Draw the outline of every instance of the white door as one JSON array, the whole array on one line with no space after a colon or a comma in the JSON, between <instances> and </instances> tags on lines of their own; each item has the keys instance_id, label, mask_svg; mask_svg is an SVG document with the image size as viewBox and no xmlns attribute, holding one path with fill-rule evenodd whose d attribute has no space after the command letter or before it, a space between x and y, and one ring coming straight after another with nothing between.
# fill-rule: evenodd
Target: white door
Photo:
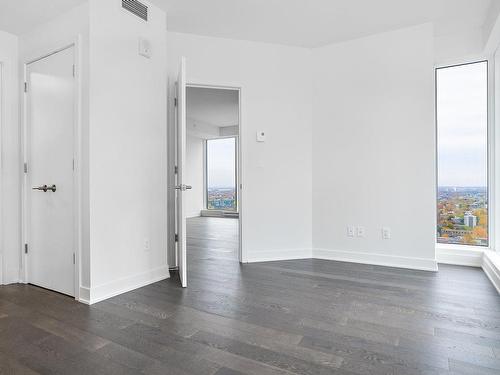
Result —
<instances>
[{"instance_id":1,"label":"white door","mask_svg":"<svg viewBox=\"0 0 500 375\"><path fill-rule=\"evenodd\" d=\"M186 146L186 86L185 63L185 58L182 57L178 75L176 99L177 107L177 129L176 133L177 139L177 165L176 196L177 203L176 206L177 211L176 216L177 244L178 260L180 280L182 287L187 287L187 265L186 242L186 224L185 201L185 195L187 190L191 189L191 186L186 185L186 181L184 180L185 174Z\"/></svg>"},{"instance_id":2,"label":"white door","mask_svg":"<svg viewBox=\"0 0 500 375\"><path fill-rule=\"evenodd\" d=\"M74 296L74 183L73 179L74 135L74 64L74 48L70 47L27 65L27 116L26 147L27 163L26 220L28 249L27 260L27 275L29 283L69 295Z\"/></svg>"}]
</instances>

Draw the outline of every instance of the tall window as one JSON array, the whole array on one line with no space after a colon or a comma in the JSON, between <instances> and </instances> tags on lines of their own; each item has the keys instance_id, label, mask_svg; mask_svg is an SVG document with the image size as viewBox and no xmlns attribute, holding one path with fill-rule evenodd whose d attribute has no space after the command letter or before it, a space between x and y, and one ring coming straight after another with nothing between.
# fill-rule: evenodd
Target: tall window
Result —
<instances>
[{"instance_id":1,"label":"tall window","mask_svg":"<svg viewBox=\"0 0 500 375\"><path fill-rule=\"evenodd\" d=\"M438 144L437 241L441 243L483 246L488 246L488 101L488 62L476 63L437 69L436 74L437 146Z\"/></svg>"},{"instance_id":2,"label":"tall window","mask_svg":"<svg viewBox=\"0 0 500 375\"><path fill-rule=\"evenodd\" d=\"M226 210L235 211L237 207L236 180L236 137L223 138L207 140L206 145L206 185L207 189L206 193L207 209Z\"/></svg>"}]
</instances>

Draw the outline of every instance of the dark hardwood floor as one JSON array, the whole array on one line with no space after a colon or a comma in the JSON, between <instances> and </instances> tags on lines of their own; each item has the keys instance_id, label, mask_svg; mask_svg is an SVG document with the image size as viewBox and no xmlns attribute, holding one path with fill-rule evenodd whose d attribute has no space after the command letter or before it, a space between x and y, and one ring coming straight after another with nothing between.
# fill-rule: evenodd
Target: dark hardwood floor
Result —
<instances>
[{"instance_id":1,"label":"dark hardwood floor","mask_svg":"<svg viewBox=\"0 0 500 375\"><path fill-rule=\"evenodd\" d=\"M300 260L241 265L237 262L237 219L197 218L188 221L189 288L180 288L176 277L136 290L89 307L75 302L67 297L32 286L15 285L0 287L0 374L127 374L226 375L357 374L361 375L396 374L500 374L500 298L480 269L441 265L439 273L426 272L317 260Z\"/></svg>"}]
</instances>

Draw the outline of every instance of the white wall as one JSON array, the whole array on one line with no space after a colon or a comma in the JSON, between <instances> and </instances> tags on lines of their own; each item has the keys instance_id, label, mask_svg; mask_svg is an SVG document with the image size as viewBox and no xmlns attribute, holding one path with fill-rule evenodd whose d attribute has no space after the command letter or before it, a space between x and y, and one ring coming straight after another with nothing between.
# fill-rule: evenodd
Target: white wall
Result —
<instances>
[{"instance_id":1,"label":"white wall","mask_svg":"<svg viewBox=\"0 0 500 375\"><path fill-rule=\"evenodd\" d=\"M205 139L217 137L220 135L220 129L217 125L209 123L203 121L195 120L189 117L187 117L186 122L187 134L201 138L205 138ZM189 112L188 115L189 116Z\"/></svg>"},{"instance_id":2,"label":"white wall","mask_svg":"<svg viewBox=\"0 0 500 375\"><path fill-rule=\"evenodd\" d=\"M187 82L192 83L241 87L241 122L243 165L242 217L244 261L273 259L311 257L311 224L312 220L311 191L311 52L306 49L259 43L223 39L168 32L167 42L169 50L168 57L169 81L174 84L181 55L187 59ZM256 143L256 133L259 129L267 131L267 142ZM173 116L169 116L170 123L173 128Z\"/></svg>"},{"instance_id":3,"label":"white wall","mask_svg":"<svg viewBox=\"0 0 500 375\"><path fill-rule=\"evenodd\" d=\"M80 77L82 85L82 207L83 211L80 298L86 302L95 302L105 297L169 276L166 260L166 218L167 204L166 167L166 101L166 14L155 7L150 7L148 24L122 9L121 2L92 0L20 38L20 53L22 62L38 57L80 38ZM152 56L149 60L138 55L138 37L145 37L151 42ZM145 241L149 241L149 250L145 250Z\"/></svg>"},{"instance_id":4,"label":"white wall","mask_svg":"<svg viewBox=\"0 0 500 375\"><path fill-rule=\"evenodd\" d=\"M204 139L190 135L187 136L186 155L186 182L193 187L186 195L186 211L187 217L195 217L200 216L200 212L204 207Z\"/></svg>"},{"instance_id":5,"label":"white wall","mask_svg":"<svg viewBox=\"0 0 500 375\"><path fill-rule=\"evenodd\" d=\"M338 44L314 50L313 127L313 195L313 253L314 257L435 270L435 147L433 66L434 62L432 25L423 25ZM347 225L365 226L366 238L348 238ZM381 229L384 225L392 229L392 239L383 241Z\"/></svg>"},{"instance_id":6,"label":"white wall","mask_svg":"<svg viewBox=\"0 0 500 375\"><path fill-rule=\"evenodd\" d=\"M157 7L149 6L149 19L147 23L121 8L121 1L90 0L90 94L89 171L91 275L90 300L95 301L132 288L168 277L167 253L167 180L166 105L167 101L166 46L166 14ZM149 39L152 55L150 59L138 55L138 37ZM145 251L145 241L149 241L150 249Z\"/></svg>"},{"instance_id":7,"label":"white wall","mask_svg":"<svg viewBox=\"0 0 500 375\"><path fill-rule=\"evenodd\" d=\"M475 48L478 36L471 35L465 47L441 39L434 54L431 26L425 25L311 50L300 48L166 32L165 13L154 7L150 8L150 22L146 24L121 9L119 2L92 0L20 39L20 62L43 54L78 36L81 40L82 98L82 163L84 195L82 204L84 216L81 290L90 302L168 276L166 253L167 171L166 96L168 79L171 93L181 55L187 57L188 83L241 87L242 115L244 261L299 258L312 256L423 268L434 267L434 185L433 63ZM2 217L3 282L18 281L21 244L19 208L19 181L21 169L17 120L17 42L14 36L0 33L0 58L7 73L4 84L11 92L4 103L4 121L2 127ZM152 45L152 59L146 59L137 54L138 36L149 38ZM365 239L346 238L346 225L363 225L368 232ZM392 227L393 238L382 242L380 231L382 225ZM266 130L267 142L256 143L255 132ZM146 238L150 241L150 251L143 251ZM172 110L169 119L170 133L174 124Z\"/></svg>"},{"instance_id":8,"label":"white wall","mask_svg":"<svg viewBox=\"0 0 500 375\"><path fill-rule=\"evenodd\" d=\"M21 248L20 187L21 167L19 156L20 137L18 123L18 115L19 111L18 102L19 91L18 70L18 38L11 34L0 31L0 80L0 152L1 171L0 190L0 208L1 212L0 223L0 284L5 284L18 282L20 274Z\"/></svg>"},{"instance_id":9,"label":"white wall","mask_svg":"<svg viewBox=\"0 0 500 375\"><path fill-rule=\"evenodd\" d=\"M479 28L475 30L470 30L464 33L439 36L435 37L434 41L435 53L435 64L438 66L449 65L476 60L482 54L484 45L483 30Z\"/></svg>"}]
</instances>

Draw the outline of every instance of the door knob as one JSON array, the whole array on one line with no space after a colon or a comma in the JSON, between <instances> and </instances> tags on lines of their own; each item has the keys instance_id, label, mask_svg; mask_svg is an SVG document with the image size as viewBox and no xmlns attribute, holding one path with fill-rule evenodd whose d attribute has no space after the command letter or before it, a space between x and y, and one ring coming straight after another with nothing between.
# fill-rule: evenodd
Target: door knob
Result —
<instances>
[{"instance_id":1,"label":"door knob","mask_svg":"<svg viewBox=\"0 0 500 375\"><path fill-rule=\"evenodd\" d=\"M49 190L53 191L51 192L56 192L56 185L54 184L51 186L44 185L40 186L31 188L34 190L38 190L46 192Z\"/></svg>"},{"instance_id":2,"label":"door knob","mask_svg":"<svg viewBox=\"0 0 500 375\"><path fill-rule=\"evenodd\" d=\"M175 189L179 190L184 191L192 189L192 186L183 184L175 186Z\"/></svg>"}]
</instances>

